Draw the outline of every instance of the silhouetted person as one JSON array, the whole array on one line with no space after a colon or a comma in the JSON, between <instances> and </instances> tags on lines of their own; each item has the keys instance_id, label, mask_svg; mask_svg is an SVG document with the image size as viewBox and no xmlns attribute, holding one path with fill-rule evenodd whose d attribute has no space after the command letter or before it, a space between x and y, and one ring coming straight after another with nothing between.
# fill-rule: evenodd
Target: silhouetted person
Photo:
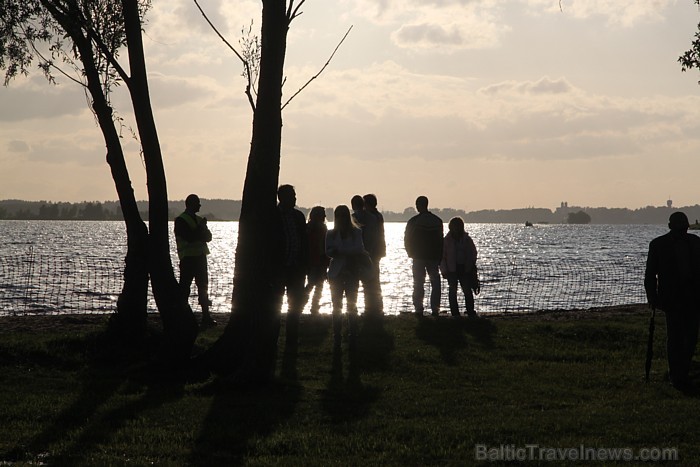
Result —
<instances>
[{"instance_id":1,"label":"silhouetted person","mask_svg":"<svg viewBox=\"0 0 700 467\"><path fill-rule=\"evenodd\" d=\"M448 230L443 243L443 257L439 267L448 284L448 295L450 309L452 316L460 316L457 294L457 286L461 287L465 299L466 315L470 317L476 317L473 293L479 294L480 290L476 267L477 249L472 239L465 230L464 221L459 217L453 217L448 224Z\"/></svg>"},{"instance_id":2,"label":"silhouetted person","mask_svg":"<svg viewBox=\"0 0 700 467\"><path fill-rule=\"evenodd\" d=\"M311 296L310 314L318 314L320 299L322 295L323 285L327 277L327 272L329 263L329 259L325 252L325 243L327 232L325 207L320 206L316 206L311 209L306 227L309 247L309 257L308 264L307 283L305 291L307 297Z\"/></svg>"},{"instance_id":3,"label":"silhouetted person","mask_svg":"<svg viewBox=\"0 0 700 467\"><path fill-rule=\"evenodd\" d=\"M383 313L383 305L380 274L380 259L386 256L386 245L384 223L384 218L377 208L377 197L373 194L367 194L363 196L365 210L368 214L376 219L372 229L366 233L363 228L363 241L372 261L373 271L373 276L376 280L375 287L375 295L373 298L377 313L380 315Z\"/></svg>"},{"instance_id":4,"label":"silhouetted person","mask_svg":"<svg viewBox=\"0 0 700 467\"><path fill-rule=\"evenodd\" d=\"M341 342L343 293L347 301L348 325L348 336L350 345L353 346L356 340L358 331L357 318L357 298L358 294L361 257L367 256L362 239L362 232L356 225L347 206L339 204L334 211L334 228L328 231L326 238L326 255L331 258L328 273L333 309L333 321L334 347L338 348Z\"/></svg>"},{"instance_id":5,"label":"silhouetted person","mask_svg":"<svg viewBox=\"0 0 700 467\"><path fill-rule=\"evenodd\" d=\"M217 324L210 314L211 301L208 296L208 279L207 256L210 252L207 245L212 239L212 235L207 226L207 219L196 214L200 209L201 205L199 197L191 193L185 200L185 211L175 219L174 228L178 255L180 262L180 280L179 284L181 291L185 297L189 297L193 278L198 289L198 301L202 309L202 327L212 326Z\"/></svg>"},{"instance_id":6,"label":"silhouetted person","mask_svg":"<svg viewBox=\"0 0 700 467\"><path fill-rule=\"evenodd\" d=\"M443 222L439 217L428 211L428 198L420 195L416 200L415 204L418 214L408 221L405 229L404 244L407 254L413 261L412 265L413 283L413 305L418 316L423 316L424 306L423 301L425 292L424 291L425 277L427 272L431 283L431 289L430 304L433 316L438 316L440 307L441 287L440 275L438 268L442 258L443 246Z\"/></svg>"},{"instance_id":7,"label":"silhouetted person","mask_svg":"<svg viewBox=\"0 0 700 467\"><path fill-rule=\"evenodd\" d=\"M654 309L659 308L665 312L667 331L667 348L670 383L678 389L686 389L690 387L689 371L698 338L698 328L700 321L700 238L695 235L687 233L689 223L686 215L681 212L674 212L669 219L670 232L651 241L649 247L644 284L649 304Z\"/></svg>"},{"instance_id":8,"label":"silhouetted person","mask_svg":"<svg viewBox=\"0 0 700 467\"><path fill-rule=\"evenodd\" d=\"M287 338L286 345L295 345L297 340L299 320L304 307L305 283L308 261L308 241L306 231L306 222L304 214L295 208L296 202L296 193L293 185L280 185L278 189L279 210L283 228L284 245L282 263L281 286L283 295L286 288L288 308L286 322L287 324Z\"/></svg>"},{"instance_id":9,"label":"silhouetted person","mask_svg":"<svg viewBox=\"0 0 700 467\"><path fill-rule=\"evenodd\" d=\"M364 197L356 195L351 198L352 214L353 219L362 232L363 242L366 251L370 253L371 260L371 252L375 250L378 239L378 219L372 214L365 209ZM378 263L376 266L372 263L372 267L360 277L363 287L364 294L365 312L366 316L376 316L381 314L382 310L379 282Z\"/></svg>"}]
</instances>

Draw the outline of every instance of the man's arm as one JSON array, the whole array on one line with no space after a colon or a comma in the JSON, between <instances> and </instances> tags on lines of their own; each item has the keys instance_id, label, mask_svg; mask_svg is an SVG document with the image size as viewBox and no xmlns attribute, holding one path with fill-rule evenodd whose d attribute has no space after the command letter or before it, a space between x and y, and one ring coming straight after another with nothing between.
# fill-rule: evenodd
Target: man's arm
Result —
<instances>
[{"instance_id":1,"label":"man's arm","mask_svg":"<svg viewBox=\"0 0 700 467\"><path fill-rule=\"evenodd\" d=\"M645 290L648 302L651 307L655 309L658 304L658 273L659 267L658 248L653 241L650 245L647 260L645 272L644 283Z\"/></svg>"}]
</instances>

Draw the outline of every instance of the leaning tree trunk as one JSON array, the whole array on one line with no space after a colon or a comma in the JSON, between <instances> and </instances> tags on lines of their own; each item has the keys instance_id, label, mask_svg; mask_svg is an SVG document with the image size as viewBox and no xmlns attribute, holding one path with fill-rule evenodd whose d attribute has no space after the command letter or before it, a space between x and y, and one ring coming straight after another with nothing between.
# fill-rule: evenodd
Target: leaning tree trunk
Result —
<instances>
[{"instance_id":1,"label":"leaning tree trunk","mask_svg":"<svg viewBox=\"0 0 700 467\"><path fill-rule=\"evenodd\" d=\"M147 296L148 288L147 250L148 230L140 215L125 160L120 137L114 125L112 110L104 94L99 73L95 65L96 61L90 39L85 36L82 29L73 21L81 16L79 11L73 11L72 15L64 14L47 1L41 2L70 36L78 50L84 69L88 89L93 101L92 105L105 141L107 152L107 159L116 188L127 232L127 250L125 263L123 288L117 303L116 325L119 330L125 336L138 338L145 332L147 323ZM69 5L76 9L78 5Z\"/></svg>"},{"instance_id":2,"label":"leaning tree trunk","mask_svg":"<svg viewBox=\"0 0 700 467\"><path fill-rule=\"evenodd\" d=\"M161 150L150 100L141 31L141 24L137 0L122 0L131 76L128 86L143 150L146 169L149 200L149 270L154 297L163 323L165 342L164 356L175 361L180 361L189 357L198 331L197 322L185 296L181 294L174 273L171 259L168 226L168 207L166 179Z\"/></svg>"},{"instance_id":3,"label":"leaning tree trunk","mask_svg":"<svg viewBox=\"0 0 700 467\"><path fill-rule=\"evenodd\" d=\"M253 122L252 139L243 193L235 265L232 315L223 335L207 353L206 362L213 371L234 375L243 380L264 381L274 375L280 322L281 297L278 285L280 255L276 252L281 228L276 202L276 192L279 176L282 121L281 114L282 80L289 22L285 10L286 0L263 0L260 71L258 93Z\"/></svg>"}]
</instances>

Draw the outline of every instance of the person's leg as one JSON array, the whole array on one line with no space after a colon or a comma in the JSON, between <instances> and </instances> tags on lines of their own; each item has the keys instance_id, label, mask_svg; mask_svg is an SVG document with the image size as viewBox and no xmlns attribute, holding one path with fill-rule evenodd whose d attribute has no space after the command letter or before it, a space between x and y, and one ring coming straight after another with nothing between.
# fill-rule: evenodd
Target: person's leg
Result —
<instances>
[{"instance_id":1,"label":"person's leg","mask_svg":"<svg viewBox=\"0 0 700 467\"><path fill-rule=\"evenodd\" d=\"M211 303L208 294L208 274L207 259L205 255L194 257L194 280L197 287L198 295L198 302L202 309L203 320L209 321L211 324L215 324L210 315L210 309Z\"/></svg>"},{"instance_id":2,"label":"person's leg","mask_svg":"<svg viewBox=\"0 0 700 467\"><path fill-rule=\"evenodd\" d=\"M298 337L298 332L300 317L303 310L304 302L304 281L305 277L303 273L297 270L289 270L287 273L286 282L288 305L286 324L287 339L286 342L287 345L296 344Z\"/></svg>"},{"instance_id":3,"label":"person's leg","mask_svg":"<svg viewBox=\"0 0 700 467\"><path fill-rule=\"evenodd\" d=\"M372 266L371 275L362 281L364 294L365 310L365 316L380 316L383 312L383 305L379 275L379 264L380 258L372 258Z\"/></svg>"},{"instance_id":4,"label":"person's leg","mask_svg":"<svg viewBox=\"0 0 700 467\"><path fill-rule=\"evenodd\" d=\"M310 310L310 314L318 314L320 307L320 301L323 293L324 281L323 277L320 277L316 282L314 286L314 292L312 298Z\"/></svg>"},{"instance_id":5,"label":"person's leg","mask_svg":"<svg viewBox=\"0 0 700 467\"><path fill-rule=\"evenodd\" d=\"M430 262L426 264L426 269L430 279L431 285L431 291L430 302L433 316L439 314L440 309L441 291L441 282L438 262Z\"/></svg>"},{"instance_id":6,"label":"person's leg","mask_svg":"<svg viewBox=\"0 0 700 467\"><path fill-rule=\"evenodd\" d=\"M304 301L307 302L311 296L310 314L318 314L320 301L324 282L324 271L317 267L313 267L308 274L307 284L305 288L305 292Z\"/></svg>"},{"instance_id":7,"label":"person's leg","mask_svg":"<svg viewBox=\"0 0 700 467\"><path fill-rule=\"evenodd\" d=\"M422 317L424 308L423 299L424 301L424 287L426 271L425 266L425 262L417 259L413 259L412 264L413 286L413 292L412 297L414 308L416 313Z\"/></svg>"},{"instance_id":8,"label":"person's leg","mask_svg":"<svg viewBox=\"0 0 700 467\"><path fill-rule=\"evenodd\" d=\"M700 314L696 313L690 306L689 309L684 310L683 319L684 338L683 345L683 350L684 354L682 371L683 371L688 379L693 357L696 349L698 338L698 328L700 324Z\"/></svg>"},{"instance_id":9,"label":"person's leg","mask_svg":"<svg viewBox=\"0 0 700 467\"><path fill-rule=\"evenodd\" d=\"M357 301L359 285L359 280L355 279L348 279L345 283L345 292L347 301L348 321L348 341L351 346L354 346L356 342L359 330L358 321L358 316Z\"/></svg>"},{"instance_id":10,"label":"person's leg","mask_svg":"<svg viewBox=\"0 0 700 467\"><path fill-rule=\"evenodd\" d=\"M461 273L458 277L459 283L461 288L464 295L465 301L466 314L470 317L476 317L474 298L472 290L472 284L469 275L465 273Z\"/></svg>"},{"instance_id":11,"label":"person's leg","mask_svg":"<svg viewBox=\"0 0 700 467\"><path fill-rule=\"evenodd\" d=\"M180 273L179 288L181 293L186 299L190 297L191 285L193 280L195 276L194 266L192 262L192 257L186 257L181 259L179 267L180 269Z\"/></svg>"},{"instance_id":12,"label":"person's leg","mask_svg":"<svg viewBox=\"0 0 700 467\"><path fill-rule=\"evenodd\" d=\"M684 341L685 337L684 322L682 314L677 310L665 312L666 325L667 329L667 352L670 382L675 386L683 385L687 383L687 373L685 373L685 363Z\"/></svg>"},{"instance_id":13,"label":"person's leg","mask_svg":"<svg viewBox=\"0 0 700 467\"><path fill-rule=\"evenodd\" d=\"M340 346L341 342L342 320L342 302L344 290L343 282L341 278L329 279L329 285L331 294L332 308L332 319L334 339L334 346Z\"/></svg>"},{"instance_id":14,"label":"person's leg","mask_svg":"<svg viewBox=\"0 0 700 467\"><path fill-rule=\"evenodd\" d=\"M457 297L457 282L458 284L457 274L453 272L447 272L448 292L448 298L450 309L451 314L454 316L459 316L459 309Z\"/></svg>"}]
</instances>

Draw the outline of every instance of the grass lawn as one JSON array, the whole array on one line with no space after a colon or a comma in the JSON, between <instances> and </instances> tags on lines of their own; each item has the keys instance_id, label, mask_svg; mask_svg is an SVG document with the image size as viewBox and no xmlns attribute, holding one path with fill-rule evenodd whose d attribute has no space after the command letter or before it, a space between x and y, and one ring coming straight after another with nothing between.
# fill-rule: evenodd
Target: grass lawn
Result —
<instances>
[{"instance_id":1,"label":"grass lawn","mask_svg":"<svg viewBox=\"0 0 700 467\"><path fill-rule=\"evenodd\" d=\"M67 465L361 465L474 465L478 460L537 459L531 464L570 465L577 455L626 455L658 458L663 448L675 448L681 465L700 465L698 396L677 392L665 380L665 327L662 313L657 316L654 356L650 383L643 380L649 314L645 307L633 306L620 309L497 316L474 320L426 317L420 320L410 315L386 317L381 324L362 323L357 352L351 356L344 341L341 354L333 354L330 316L303 316L297 355L284 352L284 326L280 340L278 379L264 388L241 388L225 378L189 378L168 374L154 374L146 364L107 352L106 316L0 317L0 463ZM219 315L220 326L201 333L195 351L202 351L221 334L226 315ZM630 452L602 452L614 448L631 448ZM698 383L700 373L695 366L692 375Z\"/></svg>"}]
</instances>

